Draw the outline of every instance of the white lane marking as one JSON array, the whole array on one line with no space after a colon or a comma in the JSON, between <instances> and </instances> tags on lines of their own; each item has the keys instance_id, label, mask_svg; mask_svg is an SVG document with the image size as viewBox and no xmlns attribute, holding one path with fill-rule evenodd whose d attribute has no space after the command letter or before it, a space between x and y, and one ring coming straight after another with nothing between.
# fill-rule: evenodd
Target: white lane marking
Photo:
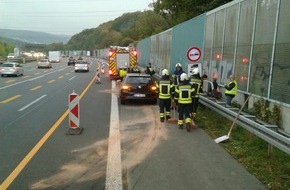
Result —
<instances>
[{"instance_id":1,"label":"white lane marking","mask_svg":"<svg viewBox=\"0 0 290 190\"><path fill-rule=\"evenodd\" d=\"M76 76L74 76L70 78L69 81L73 80Z\"/></svg>"},{"instance_id":2,"label":"white lane marking","mask_svg":"<svg viewBox=\"0 0 290 190\"><path fill-rule=\"evenodd\" d=\"M43 75L41 76L40 76L30 79L27 80L30 81L31 81L39 79L45 76Z\"/></svg>"},{"instance_id":3,"label":"white lane marking","mask_svg":"<svg viewBox=\"0 0 290 190\"><path fill-rule=\"evenodd\" d=\"M29 79L25 80L15 83L2 87L0 87L0 90L14 86L22 83L35 80L43 77L56 72L63 70L64 69L59 69L61 70L56 70L49 73L47 73L43 75L39 76Z\"/></svg>"},{"instance_id":4,"label":"white lane marking","mask_svg":"<svg viewBox=\"0 0 290 190\"><path fill-rule=\"evenodd\" d=\"M122 178L121 157L120 139L119 122L119 116L117 95L113 93L112 93L111 107L110 124L110 128L108 146L108 157L107 161L106 180L106 185L105 190L122 190ZM114 90L116 86L116 85L115 81L112 81L112 90Z\"/></svg>"},{"instance_id":5,"label":"white lane marking","mask_svg":"<svg viewBox=\"0 0 290 190\"><path fill-rule=\"evenodd\" d=\"M44 95L42 96L28 104L17 111L22 111L29 107L38 101L47 96L48 95Z\"/></svg>"}]
</instances>

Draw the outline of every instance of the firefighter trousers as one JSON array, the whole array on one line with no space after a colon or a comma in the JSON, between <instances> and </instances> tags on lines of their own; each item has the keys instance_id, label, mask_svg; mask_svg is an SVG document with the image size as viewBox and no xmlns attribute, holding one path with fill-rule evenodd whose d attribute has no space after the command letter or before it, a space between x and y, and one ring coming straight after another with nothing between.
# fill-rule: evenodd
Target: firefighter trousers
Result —
<instances>
[{"instance_id":1,"label":"firefighter trousers","mask_svg":"<svg viewBox=\"0 0 290 190\"><path fill-rule=\"evenodd\" d=\"M196 113L197 111L198 106L199 98L193 98L192 101L192 110L193 108L192 113Z\"/></svg>"},{"instance_id":2,"label":"firefighter trousers","mask_svg":"<svg viewBox=\"0 0 290 190\"><path fill-rule=\"evenodd\" d=\"M178 121L178 125L183 125L183 120L185 117L185 122L188 123L192 122L191 121L190 116L190 114L192 110L192 103L188 104L180 104L179 102L178 107L179 117Z\"/></svg>"},{"instance_id":3,"label":"firefighter trousers","mask_svg":"<svg viewBox=\"0 0 290 190\"><path fill-rule=\"evenodd\" d=\"M171 99L171 98L167 99L159 99L160 116L160 118L164 118L165 114L167 117L167 119L170 115ZM164 116L164 110L166 111Z\"/></svg>"}]
</instances>

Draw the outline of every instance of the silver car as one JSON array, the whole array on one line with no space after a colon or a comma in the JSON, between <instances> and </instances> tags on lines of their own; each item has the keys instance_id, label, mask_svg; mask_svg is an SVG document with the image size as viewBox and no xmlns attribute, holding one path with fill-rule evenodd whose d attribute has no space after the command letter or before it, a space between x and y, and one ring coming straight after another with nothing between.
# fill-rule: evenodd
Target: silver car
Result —
<instances>
[{"instance_id":1,"label":"silver car","mask_svg":"<svg viewBox=\"0 0 290 190\"><path fill-rule=\"evenodd\" d=\"M19 63L11 62L6 62L2 64L0 68L1 77L6 76L12 75L17 76L23 76L24 71L23 67Z\"/></svg>"},{"instance_id":2,"label":"silver car","mask_svg":"<svg viewBox=\"0 0 290 190\"><path fill-rule=\"evenodd\" d=\"M78 60L75 64L75 72L82 71L90 72L89 71L89 63L86 61L82 60Z\"/></svg>"},{"instance_id":3,"label":"silver car","mask_svg":"<svg viewBox=\"0 0 290 190\"><path fill-rule=\"evenodd\" d=\"M52 68L52 66L51 62L47 59L40 59L38 63L37 64L38 68Z\"/></svg>"}]
</instances>

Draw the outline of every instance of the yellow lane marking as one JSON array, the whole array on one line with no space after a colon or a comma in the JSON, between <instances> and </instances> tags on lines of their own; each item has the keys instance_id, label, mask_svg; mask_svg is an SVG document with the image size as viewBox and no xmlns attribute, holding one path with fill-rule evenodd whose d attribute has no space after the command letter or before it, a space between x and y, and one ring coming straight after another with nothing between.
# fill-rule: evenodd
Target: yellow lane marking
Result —
<instances>
[{"instance_id":1,"label":"yellow lane marking","mask_svg":"<svg viewBox=\"0 0 290 190\"><path fill-rule=\"evenodd\" d=\"M29 90L33 91L38 89L43 87L41 86L37 86L35 87Z\"/></svg>"},{"instance_id":2,"label":"yellow lane marking","mask_svg":"<svg viewBox=\"0 0 290 190\"><path fill-rule=\"evenodd\" d=\"M30 161L40 149L53 133L59 126L62 123L69 113L69 109L67 109L63 114L49 130L38 142L24 158L12 172L3 182L0 186L0 189L2 190L6 190ZM80 99L83 97L95 80L94 77L89 84L80 95Z\"/></svg>"},{"instance_id":3,"label":"yellow lane marking","mask_svg":"<svg viewBox=\"0 0 290 190\"><path fill-rule=\"evenodd\" d=\"M11 101L20 97L22 96L20 95L16 95L12 97L2 101L0 103L7 103Z\"/></svg>"},{"instance_id":4,"label":"yellow lane marking","mask_svg":"<svg viewBox=\"0 0 290 190\"><path fill-rule=\"evenodd\" d=\"M14 80L9 80L5 81L5 83L10 83L16 81Z\"/></svg>"},{"instance_id":5,"label":"yellow lane marking","mask_svg":"<svg viewBox=\"0 0 290 190\"><path fill-rule=\"evenodd\" d=\"M51 80L46 83L51 83L55 82L55 80Z\"/></svg>"},{"instance_id":6,"label":"yellow lane marking","mask_svg":"<svg viewBox=\"0 0 290 190\"><path fill-rule=\"evenodd\" d=\"M71 73L67 73L64 75L69 75Z\"/></svg>"},{"instance_id":7,"label":"yellow lane marking","mask_svg":"<svg viewBox=\"0 0 290 190\"><path fill-rule=\"evenodd\" d=\"M58 78L60 79L64 77L65 76L59 76Z\"/></svg>"},{"instance_id":8,"label":"yellow lane marking","mask_svg":"<svg viewBox=\"0 0 290 190\"><path fill-rule=\"evenodd\" d=\"M35 73L35 75L38 75L42 73L40 73Z\"/></svg>"},{"instance_id":9,"label":"yellow lane marking","mask_svg":"<svg viewBox=\"0 0 290 190\"><path fill-rule=\"evenodd\" d=\"M29 76L23 76L23 78L27 78L31 76Z\"/></svg>"}]
</instances>

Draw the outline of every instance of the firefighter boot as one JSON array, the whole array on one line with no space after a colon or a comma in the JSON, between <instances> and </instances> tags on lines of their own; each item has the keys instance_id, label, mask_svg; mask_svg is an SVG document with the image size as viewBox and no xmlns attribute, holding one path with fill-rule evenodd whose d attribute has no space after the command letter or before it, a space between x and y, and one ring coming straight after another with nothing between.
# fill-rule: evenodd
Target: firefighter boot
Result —
<instances>
[{"instance_id":1,"label":"firefighter boot","mask_svg":"<svg viewBox=\"0 0 290 190\"><path fill-rule=\"evenodd\" d=\"M165 118L164 117L160 117L160 122L164 122Z\"/></svg>"},{"instance_id":2,"label":"firefighter boot","mask_svg":"<svg viewBox=\"0 0 290 190\"><path fill-rule=\"evenodd\" d=\"M178 123L179 129L183 129L183 120L178 120Z\"/></svg>"}]
</instances>

